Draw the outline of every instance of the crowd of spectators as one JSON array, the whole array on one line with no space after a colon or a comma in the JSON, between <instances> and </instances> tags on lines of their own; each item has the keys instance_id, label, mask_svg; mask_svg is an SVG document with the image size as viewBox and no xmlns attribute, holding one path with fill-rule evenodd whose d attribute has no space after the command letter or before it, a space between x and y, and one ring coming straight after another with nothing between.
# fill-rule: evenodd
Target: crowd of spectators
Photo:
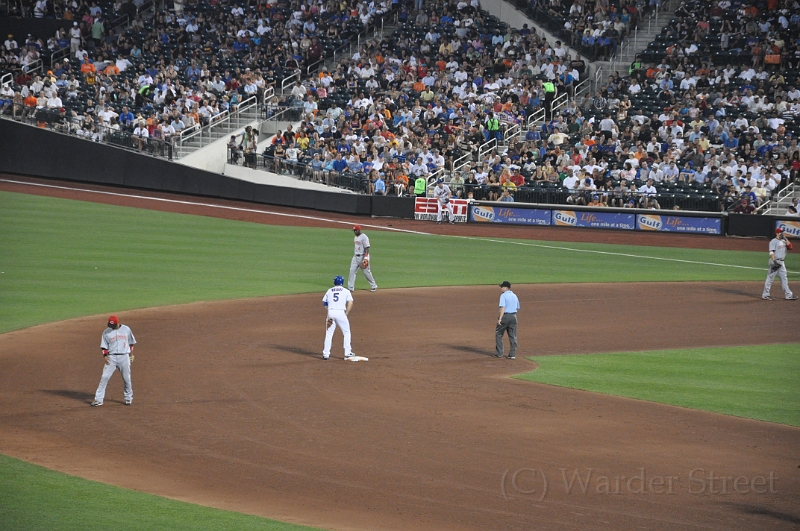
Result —
<instances>
[{"instance_id":1,"label":"crowd of spectators","mask_svg":"<svg viewBox=\"0 0 800 531\"><path fill-rule=\"evenodd\" d=\"M15 72L14 85L4 88L3 110L17 118L47 122L60 129L100 140L110 132L122 131L142 137L168 141L184 129L208 123L224 112L235 110L241 101L254 97L260 100L285 78L302 74L364 29L365 23L388 12L392 1L298 2L239 2L190 0L172 3L170 10L158 10L151 19L136 15L127 30L116 33L102 25L107 18L106 10L125 10L126 3L119 1L106 5L40 0L47 8L46 15L73 19L72 28L60 30L46 40L31 35L21 43L10 34L4 43L1 70ZM49 56L62 49L65 57L50 64ZM26 68L39 59L46 59L44 69Z\"/></svg>"},{"instance_id":2,"label":"crowd of spectators","mask_svg":"<svg viewBox=\"0 0 800 531\"><path fill-rule=\"evenodd\" d=\"M522 190L544 183L558 188L569 203L659 208L659 198L670 198L670 207L679 206L674 197L711 199L722 209L751 214L778 190L800 178L800 150L798 146L800 97L795 55L800 27L800 7L795 1L758 8L756 3L724 0L712 2L685 2L668 28L703 28L707 30L675 33L676 44L656 63L648 65L636 60L627 78L615 73L591 96L577 98L540 131L528 131L525 143L518 147L512 144L504 155L512 176L520 169ZM708 36L708 28L722 27L735 30L730 42L747 42L747 60L734 64L716 64L717 54L695 53ZM486 159L478 169L483 174L491 162ZM765 62L764 54L779 56Z\"/></svg>"},{"instance_id":3,"label":"crowd of spectators","mask_svg":"<svg viewBox=\"0 0 800 531\"><path fill-rule=\"evenodd\" d=\"M526 126L528 117L542 106L545 99L545 85L551 83L556 92L572 93L586 65L580 57L571 57L560 42L549 43L526 26L514 30L482 10L476 0L428 2L416 13L401 4L399 29L390 36L368 41L360 51L294 86L289 99L303 112L298 129L280 133L269 140L261 153L269 169L292 171L326 183L351 185L368 192L396 194L425 192L408 184L452 171L454 163L491 138L503 140L507 131ZM463 187L455 186L463 194Z\"/></svg>"},{"instance_id":4,"label":"crowd of spectators","mask_svg":"<svg viewBox=\"0 0 800 531\"><path fill-rule=\"evenodd\" d=\"M654 10L664 0L510 0L533 19L542 24L571 47L593 60L607 60L614 55L622 42L650 11Z\"/></svg>"}]
</instances>

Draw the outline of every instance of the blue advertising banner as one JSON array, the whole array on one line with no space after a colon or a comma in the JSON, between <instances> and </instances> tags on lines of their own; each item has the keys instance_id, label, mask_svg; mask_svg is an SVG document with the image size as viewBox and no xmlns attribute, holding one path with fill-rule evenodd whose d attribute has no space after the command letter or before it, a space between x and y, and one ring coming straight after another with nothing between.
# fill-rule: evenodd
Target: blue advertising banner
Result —
<instances>
[{"instance_id":1,"label":"blue advertising banner","mask_svg":"<svg viewBox=\"0 0 800 531\"><path fill-rule=\"evenodd\" d=\"M636 219L637 229L645 231L657 231L689 233L710 234L722 234L722 219L718 217L709 218L667 215L645 214L637 214Z\"/></svg>"},{"instance_id":2,"label":"blue advertising banner","mask_svg":"<svg viewBox=\"0 0 800 531\"><path fill-rule=\"evenodd\" d=\"M636 222L634 214L606 212L582 211L560 210L552 210L552 224L558 226L565 226L630 230L634 230Z\"/></svg>"},{"instance_id":3,"label":"blue advertising banner","mask_svg":"<svg viewBox=\"0 0 800 531\"><path fill-rule=\"evenodd\" d=\"M551 215L549 210L519 208L509 207L483 206L471 205L469 211L470 221L484 223L498 223L528 225L550 225Z\"/></svg>"}]
</instances>

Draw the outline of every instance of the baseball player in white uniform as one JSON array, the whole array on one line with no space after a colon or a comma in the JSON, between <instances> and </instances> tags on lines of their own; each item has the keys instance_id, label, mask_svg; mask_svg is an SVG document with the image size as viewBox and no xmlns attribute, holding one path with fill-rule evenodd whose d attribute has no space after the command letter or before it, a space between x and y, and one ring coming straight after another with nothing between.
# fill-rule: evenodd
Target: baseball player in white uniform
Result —
<instances>
[{"instance_id":1,"label":"baseball player in white uniform","mask_svg":"<svg viewBox=\"0 0 800 531\"><path fill-rule=\"evenodd\" d=\"M370 243L368 237L362 233L360 225L355 225L353 228L354 236L354 255L351 262L350 270L348 280L348 289L352 292L355 286L356 274L359 269L363 271L365 276L371 287L370 291L375 292L378 287L374 279L370 269L370 254L369 256Z\"/></svg>"},{"instance_id":2,"label":"baseball player in white uniform","mask_svg":"<svg viewBox=\"0 0 800 531\"><path fill-rule=\"evenodd\" d=\"M767 300L774 300L771 296L771 287L776 275L780 278L782 288L784 292L786 300L797 300L797 298L790 289L788 284L786 267L784 261L787 251L792 249L792 244L788 241L782 228L775 228L776 236L770 241L769 248L769 254L770 258L769 263L769 272L764 287L762 295L762 299Z\"/></svg>"},{"instance_id":3,"label":"baseball player in white uniform","mask_svg":"<svg viewBox=\"0 0 800 531\"><path fill-rule=\"evenodd\" d=\"M100 383L96 391L95 398L91 406L102 406L103 404L106 387L109 380L116 370L120 371L124 384L124 401L125 405L131 406L133 395L130 373L130 366L134 359L133 351L136 341L130 328L124 324L120 324L117 316L113 315L108 318L108 327L103 333L101 339L101 349L104 357L105 363Z\"/></svg>"},{"instance_id":4,"label":"baseball player in white uniform","mask_svg":"<svg viewBox=\"0 0 800 531\"><path fill-rule=\"evenodd\" d=\"M437 224L441 224L442 220L442 213L445 208L448 212L448 219L451 224L455 223L453 216L453 210L450 201L452 193L448 185L444 184L443 179L438 179L436 187L434 187L433 194L437 201L438 210L437 211Z\"/></svg>"},{"instance_id":5,"label":"baseball player in white uniform","mask_svg":"<svg viewBox=\"0 0 800 531\"><path fill-rule=\"evenodd\" d=\"M326 328L326 334L324 342L323 355L324 360L329 359L332 339L337 326L341 329L344 340L344 358L347 359L353 355L351 351L351 335L348 315L354 303L351 291L344 288L344 280L342 276L336 276L334 279L334 286L327 290L322 300L324 305L327 309Z\"/></svg>"}]
</instances>

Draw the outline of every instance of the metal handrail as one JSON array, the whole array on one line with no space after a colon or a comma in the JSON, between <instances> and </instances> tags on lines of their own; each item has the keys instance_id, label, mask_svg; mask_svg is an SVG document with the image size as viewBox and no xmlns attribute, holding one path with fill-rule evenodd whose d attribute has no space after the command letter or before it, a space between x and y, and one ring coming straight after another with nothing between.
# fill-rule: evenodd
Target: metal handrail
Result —
<instances>
[{"instance_id":1,"label":"metal handrail","mask_svg":"<svg viewBox=\"0 0 800 531\"><path fill-rule=\"evenodd\" d=\"M45 115L39 114L43 111L36 110L26 118L26 105L13 104L19 111L12 114L22 116L21 120L0 114L0 119L14 120L32 127L36 126L29 121L36 120L39 126L57 133L72 136L91 141L96 139L79 135L74 127L77 123L73 121L59 111L44 111ZM128 131L114 129L102 123L94 124L98 134L97 140L105 144L130 151L139 152L141 151L133 145L139 143L140 138ZM140 139L151 149L145 150L151 154L173 160L173 139L166 140L149 137ZM111 141L113 135L117 135L129 141L130 145ZM41 115L48 119L40 119Z\"/></svg>"},{"instance_id":2,"label":"metal handrail","mask_svg":"<svg viewBox=\"0 0 800 531\"><path fill-rule=\"evenodd\" d=\"M0 76L0 86L5 86L11 84L13 80L13 74L10 72L8 72Z\"/></svg>"},{"instance_id":3,"label":"metal handrail","mask_svg":"<svg viewBox=\"0 0 800 531\"><path fill-rule=\"evenodd\" d=\"M587 78L583 81L580 82L575 86L574 95L573 97L576 98L581 95L586 91L590 90L590 84L591 80Z\"/></svg>"},{"instance_id":4,"label":"metal handrail","mask_svg":"<svg viewBox=\"0 0 800 531\"><path fill-rule=\"evenodd\" d=\"M50 67L52 68L55 62L69 55L70 49L69 47L65 47L54 52L50 57Z\"/></svg>"},{"instance_id":5,"label":"metal handrail","mask_svg":"<svg viewBox=\"0 0 800 531\"><path fill-rule=\"evenodd\" d=\"M527 129L529 130L538 123L544 123L545 119L545 112L544 108L540 108L536 110L529 116L527 124Z\"/></svg>"},{"instance_id":6,"label":"metal handrail","mask_svg":"<svg viewBox=\"0 0 800 531\"><path fill-rule=\"evenodd\" d=\"M43 71L43 63L41 59L38 59L22 67L22 71L29 73L33 73L37 71Z\"/></svg>"},{"instance_id":7,"label":"metal handrail","mask_svg":"<svg viewBox=\"0 0 800 531\"><path fill-rule=\"evenodd\" d=\"M551 112L554 112L567 104L568 100L568 93L564 92L556 97L553 101L551 105Z\"/></svg>"},{"instance_id":8,"label":"metal handrail","mask_svg":"<svg viewBox=\"0 0 800 531\"><path fill-rule=\"evenodd\" d=\"M183 147L186 142L195 137L199 137L202 145L202 137L207 133L211 135L211 130L227 124L228 131L237 129L242 126L239 120L242 113L257 105L257 100L256 96L252 96L244 100L239 104L236 111L232 112L226 110L210 118L209 123L203 126L195 125L181 132L176 143L178 150L178 158L183 157ZM230 127L233 119L237 119L236 127Z\"/></svg>"},{"instance_id":9,"label":"metal handrail","mask_svg":"<svg viewBox=\"0 0 800 531\"><path fill-rule=\"evenodd\" d=\"M452 172L460 171L463 167L468 165L471 161L471 156L472 156L471 152L467 152L459 158L454 160L452 164Z\"/></svg>"},{"instance_id":10,"label":"metal handrail","mask_svg":"<svg viewBox=\"0 0 800 531\"><path fill-rule=\"evenodd\" d=\"M478 152L478 156L479 162L483 155L492 151L497 148L497 142L496 138L492 138L486 142L480 146L479 145Z\"/></svg>"},{"instance_id":11,"label":"metal handrail","mask_svg":"<svg viewBox=\"0 0 800 531\"><path fill-rule=\"evenodd\" d=\"M298 71L287 77L282 80L281 85L281 94L285 94L285 88L287 84L287 82L295 78L299 78L299 76L300 72Z\"/></svg>"},{"instance_id":12,"label":"metal handrail","mask_svg":"<svg viewBox=\"0 0 800 531\"><path fill-rule=\"evenodd\" d=\"M509 142L514 138L520 135L521 131L520 125L516 123L512 123L505 129L504 140L507 142Z\"/></svg>"},{"instance_id":13,"label":"metal handrail","mask_svg":"<svg viewBox=\"0 0 800 531\"><path fill-rule=\"evenodd\" d=\"M111 20L110 29L112 33L116 32L118 28L123 27L127 27L130 23L130 17L126 14L124 14L119 17L112 21Z\"/></svg>"}]
</instances>

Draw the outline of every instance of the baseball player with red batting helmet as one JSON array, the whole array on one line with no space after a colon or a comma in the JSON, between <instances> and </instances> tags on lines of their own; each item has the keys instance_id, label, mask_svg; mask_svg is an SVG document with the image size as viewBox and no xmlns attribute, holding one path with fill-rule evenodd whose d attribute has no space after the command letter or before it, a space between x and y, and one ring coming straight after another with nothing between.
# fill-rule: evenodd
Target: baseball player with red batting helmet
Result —
<instances>
[{"instance_id":1,"label":"baseball player with red batting helmet","mask_svg":"<svg viewBox=\"0 0 800 531\"><path fill-rule=\"evenodd\" d=\"M124 384L124 401L125 405L131 406L133 395L130 373L130 365L134 358L133 351L136 341L130 328L119 322L117 315L113 315L108 318L107 327L101 338L101 347L105 363L100 383L96 391L95 398L91 406L102 406L103 404L106 387L109 380L116 370L120 371Z\"/></svg>"},{"instance_id":2,"label":"baseball player with red batting helmet","mask_svg":"<svg viewBox=\"0 0 800 531\"><path fill-rule=\"evenodd\" d=\"M784 261L787 251L792 249L792 244L787 240L784 230L780 227L775 229L775 237L770 241L769 248L769 270L762 295L762 299L767 300L773 300L770 292L772 284L776 275L780 278L782 288L784 292L786 300L796 300L797 298L790 289L788 284L786 267Z\"/></svg>"}]
</instances>

